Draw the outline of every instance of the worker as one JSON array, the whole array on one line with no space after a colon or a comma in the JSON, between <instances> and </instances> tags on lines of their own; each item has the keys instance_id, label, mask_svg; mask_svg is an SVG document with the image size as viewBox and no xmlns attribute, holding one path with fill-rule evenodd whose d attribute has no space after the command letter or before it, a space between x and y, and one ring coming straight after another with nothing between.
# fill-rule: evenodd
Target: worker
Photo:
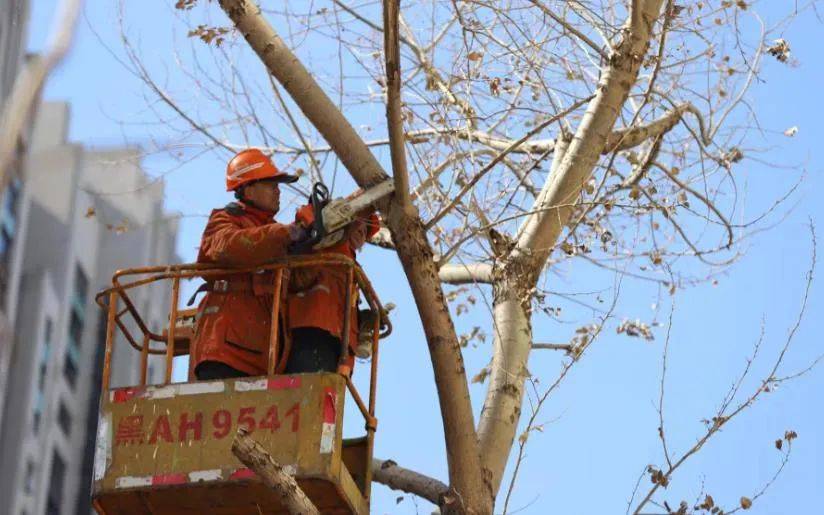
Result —
<instances>
[{"instance_id":1,"label":"worker","mask_svg":"<svg viewBox=\"0 0 824 515\"><path fill-rule=\"evenodd\" d=\"M344 321L347 273L346 267L333 265L310 268L316 275L314 281L307 281L306 288L292 288L288 302L288 318L291 331L292 343L285 367L285 373L317 372L321 371L336 372L340 361ZM342 240L337 245L315 252L320 255L339 254L355 259L356 253L379 229L379 219L373 212L363 213L346 227ZM349 351L344 360L346 370L351 371L354 361L354 352L358 342L358 284L353 284L351 293L350 318ZM298 209L295 221L308 228L314 223L314 215L310 205Z\"/></svg>"},{"instance_id":2,"label":"worker","mask_svg":"<svg viewBox=\"0 0 824 515\"><path fill-rule=\"evenodd\" d=\"M273 220L280 207L280 183L294 183L298 178L280 171L260 149L251 148L240 152L229 161L226 172L226 190L234 193L237 201L212 211L203 234L197 263L231 266L252 266L261 265L286 255L288 246L308 237L302 224L280 224ZM208 292L198 307L197 325L191 347L190 370L199 380L266 375L271 323L273 272L225 275L220 277L209 276L200 291Z\"/></svg>"}]
</instances>

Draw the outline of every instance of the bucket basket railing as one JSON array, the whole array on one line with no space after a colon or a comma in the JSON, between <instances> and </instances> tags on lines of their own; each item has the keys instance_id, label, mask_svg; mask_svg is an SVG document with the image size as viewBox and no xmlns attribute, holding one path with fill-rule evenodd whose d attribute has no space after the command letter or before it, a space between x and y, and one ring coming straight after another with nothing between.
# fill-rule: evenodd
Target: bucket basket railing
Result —
<instances>
[{"instance_id":1,"label":"bucket basket railing","mask_svg":"<svg viewBox=\"0 0 824 515\"><path fill-rule=\"evenodd\" d=\"M341 354L337 372L345 378L348 390L364 418L370 440L376 428L375 407L376 401L379 340L390 334L392 326L367 276L354 260L342 255L307 255L284 258L261 266L233 267L203 264L186 264L122 269L114 274L111 287L99 293L96 298L97 303L107 314L106 337L101 390L105 396L110 388L112 359L117 333L121 334L132 348L139 353L140 387L147 386L148 355L165 355L165 385L172 382L173 360L175 356L188 354L196 316L196 309L179 310L181 280L200 278L207 281L236 276L247 276L252 273L272 273L271 330L267 348L268 361L267 376L271 377L282 373L291 344L289 330L280 331L281 313L288 309L289 297L284 291L288 284L291 271L303 268L330 267L343 271L345 278L345 293ZM368 404L364 401L351 379L351 369L345 362L348 353L351 323L358 323L352 320L352 295L362 295L370 309L376 314L371 331L371 355ZM168 326L160 333L152 332L129 295L136 289L171 282ZM190 371L189 382L194 380Z\"/></svg>"}]
</instances>

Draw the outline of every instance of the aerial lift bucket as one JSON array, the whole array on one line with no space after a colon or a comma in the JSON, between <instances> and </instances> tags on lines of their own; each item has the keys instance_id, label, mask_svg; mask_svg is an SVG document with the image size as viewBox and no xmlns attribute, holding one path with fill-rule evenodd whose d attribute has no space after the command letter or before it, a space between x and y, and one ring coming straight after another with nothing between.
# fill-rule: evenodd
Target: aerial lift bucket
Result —
<instances>
[{"instance_id":1,"label":"aerial lift bucket","mask_svg":"<svg viewBox=\"0 0 824 515\"><path fill-rule=\"evenodd\" d=\"M230 449L238 427L246 427L250 434L294 479L322 513L363 515L369 512L372 450L376 420L374 416L378 337L387 335L391 329L385 317L377 317L373 331L369 403L364 403L346 372L285 375L275 373L277 367L271 362L269 376L171 384L171 365L173 356L187 353L191 312L177 312L180 278L250 272L246 269L231 270L193 265L125 270L114 275L113 287L98 295L98 302L108 310L107 339L94 469L93 504L99 514L114 515L148 514L254 515L286 512L277 495L237 459ZM169 329L160 335L149 332L129 297L128 290L161 280L172 280L173 296ZM110 366L117 328L140 354L141 385L110 389ZM384 313L363 271L347 258L306 258L292 258L263 268L275 271L275 282L282 284L282 273L298 266L347 266L350 280L357 284L372 309ZM366 422L366 436L345 441L341 436L347 389ZM163 353L167 358L166 382L161 385L146 385L147 355ZM277 331L273 331L270 356L279 356ZM144 277L122 285L119 278L132 274ZM142 343L128 329L136 325L142 334ZM149 342L161 342L164 346L152 348ZM281 307L274 303L273 320ZM128 313L134 319L128 324L123 317ZM118 312L118 301L124 302L125 308Z\"/></svg>"}]
</instances>

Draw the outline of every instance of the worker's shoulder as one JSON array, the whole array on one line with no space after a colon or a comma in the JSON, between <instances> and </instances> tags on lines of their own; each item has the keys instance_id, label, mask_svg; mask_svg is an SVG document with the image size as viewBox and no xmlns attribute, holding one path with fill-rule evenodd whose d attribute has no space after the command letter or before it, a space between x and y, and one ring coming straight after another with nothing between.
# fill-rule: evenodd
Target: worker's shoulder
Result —
<instances>
[{"instance_id":1,"label":"worker's shoulder","mask_svg":"<svg viewBox=\"0 0 824 515\"><path fill-rule=\"evenodd\" d=\"M210 214L210 219L224 219L229 218L242 217L247 214L243 205L236 202L231 202L228 204L220 208L213 209Z\"/></svg>"},{"instance_id":2,"label":"worker's shoulder","mask_svg":"<svg viewBox=\"0 0 824 515\"><path fill-rule=\"evenodd\" d=\"M241 204L237 202L230 202L220 210L231 216L240 216L246 213L245 207Z\"/></svg>"}]
</instances>

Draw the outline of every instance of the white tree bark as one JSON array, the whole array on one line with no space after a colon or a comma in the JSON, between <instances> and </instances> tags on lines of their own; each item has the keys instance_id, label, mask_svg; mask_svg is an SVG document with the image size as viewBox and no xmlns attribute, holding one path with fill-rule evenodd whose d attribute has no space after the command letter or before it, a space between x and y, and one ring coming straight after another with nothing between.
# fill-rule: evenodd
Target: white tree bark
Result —
<instances>
[{"instance_id":1,"label":"white tree bark","mask_svg":"<svg viewBox=\"0 0 824 515\"><path fill-rule=\"evenodd\" d=\"M439 272L439 277L442 282L455 285L464 284L489 283L493 283L493 266L487 263L469 263L465 264L447 264L440 267Z\"/></svg>"},{"instance_id":2,"label":"white tree bark","mask_svg":"<svg viewBox=\"0 0 824 515\"><path fill-rule=\"evenodd\" d=\"M595 98L590 103L566 151L541 192L532 215L525 221L512 254L504 265L502 284L496 289L502 294L495 303L495 352L486 401L479 425L479 435L484 466L490 470L493 490L497 492L514 439L521 408L526 366L530 348L529 299L523 297L535 284L546 261L567 222L582 189L591 175L599 157L605 149L618 116L632 86L636 82L641 63L649 48L653 24L661 12L662 0L636 0L624 27L621 40L611 53L609 65L603 71ZM660 124L675 123L682 112Z\"/></svg>"},{"instance_id":3,"label":"white tree bark","mask_svg":"<svg viewBox=\"0 0 824 515\"><path fill-rule=\"evenodd\" d=\"M498 490L506 462L511 450L520 417L524 390L524 383L527 376L527 363L532 341L530 318L531 293L527 290L535 283L528 278L536 272L525 273L512 268L506 269L494 286L495 295L493 313L493 357L490 369L488 389L479 425L479 439L483 453L485 465L492 473L493 489ZM536 211L550 206L547 202L547 186L557 176L559 166L568 146L562 137L554 145L555 151L548 181L535 203ZM525 220L524 227L534 227L530 231L523 229L522 234L539 229L538 216L534 215ZM524 244L529 240L521 236L516 243L522 253L530 251Z\"/></svg>"}]
</instances>

